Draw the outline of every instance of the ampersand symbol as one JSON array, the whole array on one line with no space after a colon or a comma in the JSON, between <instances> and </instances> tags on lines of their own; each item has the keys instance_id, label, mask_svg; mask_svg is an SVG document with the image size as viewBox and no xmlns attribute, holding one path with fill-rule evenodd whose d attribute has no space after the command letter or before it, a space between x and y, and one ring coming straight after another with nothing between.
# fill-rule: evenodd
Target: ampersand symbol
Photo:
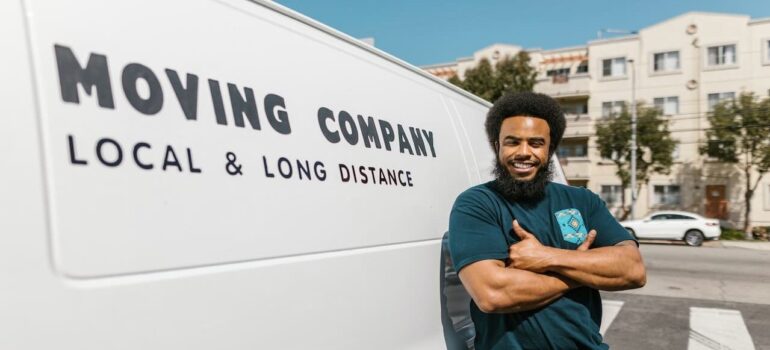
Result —
<instances>
[{"instance_id":1,"label":"ampersand symbol","mask_svg":"<svg viewBox=\"0 0 770 350\"><path fill-rule=\"evenodd\" d=\"M226 169L227 173L231 175L242 175L242 170L241 172L242 165L238 165L236 162L236 155L232 152L227 152L226 156L227 160Z\"/></svg>"}]
</instances>

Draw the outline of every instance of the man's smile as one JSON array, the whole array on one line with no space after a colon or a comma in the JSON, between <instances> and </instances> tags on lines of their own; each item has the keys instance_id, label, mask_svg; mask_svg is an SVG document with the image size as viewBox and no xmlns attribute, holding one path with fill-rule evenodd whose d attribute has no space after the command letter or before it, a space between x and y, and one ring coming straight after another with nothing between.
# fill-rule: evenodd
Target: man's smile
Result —
<instances>
[{"instance_id":1,"label":"man's smile","mask_svg":"<svg viewBox=\"0 0 770 350\"><path fill-rule=\"evenodd\" d=\"M511 171L517 174L527 174L534 170L536 170L539 162L527 161L511 161L507 163L511 169Z\"/></svg>"}]
</instances>

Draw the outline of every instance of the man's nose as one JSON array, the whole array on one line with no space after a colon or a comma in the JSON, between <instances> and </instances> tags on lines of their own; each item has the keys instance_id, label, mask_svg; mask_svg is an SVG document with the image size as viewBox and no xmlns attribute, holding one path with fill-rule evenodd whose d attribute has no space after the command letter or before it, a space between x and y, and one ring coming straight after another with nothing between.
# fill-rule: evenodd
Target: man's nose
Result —
<instances>
[{"instance_id":1,"label":"man's nose","mask_svg":"<svg viewBox=\"0 0 770 350\"><path fill-rule=\"evenodd\" d=\"M516 159L527 159L531 157L532 155L532 148L526 143L521 143L517 148L515 153L514 156Z\"/></svg>"}]
</instances>

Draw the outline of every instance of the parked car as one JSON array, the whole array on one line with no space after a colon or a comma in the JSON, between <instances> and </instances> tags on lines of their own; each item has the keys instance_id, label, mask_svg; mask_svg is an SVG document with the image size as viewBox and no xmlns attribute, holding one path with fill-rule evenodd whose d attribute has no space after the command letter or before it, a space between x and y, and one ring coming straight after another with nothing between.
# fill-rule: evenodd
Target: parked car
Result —
<instances>
[{"instance_id":1,"label":"parked car","mask_svg":"<svg viewBox=\"0 0 770 350\"><path fill-rule=\"evenodd\" d=\"M638 239L650 239L683 240L687 245L694 246L700 246L704 240L718 239L721 233L719 220L706 218L694 213L679 211L662 211L653 213L643 219L623 221L620 224L629 231L632 235Z\"/></svg>"}]
</instances>

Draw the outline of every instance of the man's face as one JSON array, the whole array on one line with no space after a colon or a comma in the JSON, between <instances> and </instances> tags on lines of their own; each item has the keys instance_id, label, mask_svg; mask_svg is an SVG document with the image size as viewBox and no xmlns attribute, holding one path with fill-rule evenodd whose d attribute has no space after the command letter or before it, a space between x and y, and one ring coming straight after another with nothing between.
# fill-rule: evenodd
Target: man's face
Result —
<instances>
[{"instance_id":1,"label":"man's face","mask_svg":"<svg viewBox=\"0 0 770 350\"><path fill-rule=\"evenodd\" d=\"M514 180L523 181L532 181L541 167L547 167L550 144L550 129L548 124L544 119L525 116L515 116L504 119L502 123L498 141L498 163L503 165Z\"/></svg>"}]
</instances>

